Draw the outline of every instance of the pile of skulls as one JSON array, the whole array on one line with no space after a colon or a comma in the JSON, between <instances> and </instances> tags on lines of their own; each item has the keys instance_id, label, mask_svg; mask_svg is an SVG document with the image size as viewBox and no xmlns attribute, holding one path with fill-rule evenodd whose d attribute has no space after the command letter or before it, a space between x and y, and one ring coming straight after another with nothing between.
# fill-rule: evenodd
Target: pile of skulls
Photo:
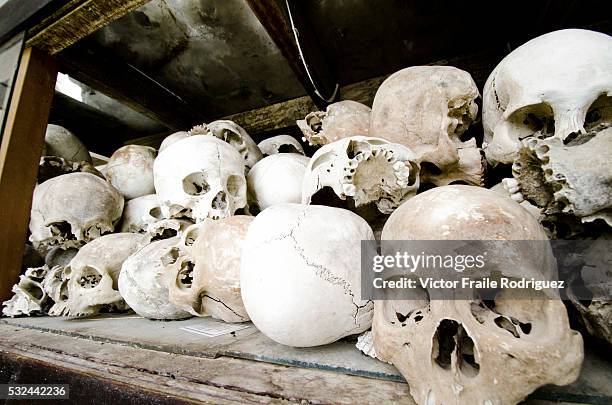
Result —
<instances>
[{"instance_id":1,"label":"pile of skulls","mask_svg":"<svg viewBox=\"0 0 612 405\"><path fill-rule=\"evenodd\" d=\"M380 240L547 240L551 237L606 237L612 218L612 37L585 30L562 30L535 38L507 55L492 72L484 87L482 102L483 137L478 136L480 91L469 73L451 66L414 66L391 74L379 87L371 107L349 100L330 104L325 111L315 111L296 123L311 148L318 148L310 158L296 138L281 134L257 144L241 126L229 120L219 120L168 136L158 149L130 144L117 150L104 167L94 168L85 147L68 130L50 125L38 183L33 198L30 227L32 247L46 259L28 269L14 288L15 296L4 304L5 316L44 314L79 317L130 309L150 319L182 319L193 316L211 316L227 322L252 321L261 332L278 343L296 347L321 346L364 331L357 344L367 354L395 365L408 381L412 395L418 404L474 403L487 405L517 403L543 384L569 384L578 377L583 357L582 335L570 328L567 312L562 300L516 297L504 290L493 300L433 300L425 288L418 300L361 300L361 242ZM594 301L588 306L574 300L590 331L612 343L610 302ZM530 267L546 273L554 271L552 258L526 250L499 272L513 276L519 268ZM490 189L485 188L500 172L513 175Z\"/></svg>"}]
</instances>

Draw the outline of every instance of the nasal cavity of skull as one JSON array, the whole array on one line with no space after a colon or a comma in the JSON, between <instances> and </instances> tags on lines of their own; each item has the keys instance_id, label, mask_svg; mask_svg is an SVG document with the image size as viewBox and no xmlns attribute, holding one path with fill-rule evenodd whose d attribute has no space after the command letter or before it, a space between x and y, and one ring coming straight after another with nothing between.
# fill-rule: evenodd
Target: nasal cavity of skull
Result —
<instances>
[{"instance_id":1,"label":"nasal cavity of skull","mask_svg":"<svg viewBox=\"0 0 612 405\"><path fill-rule=\"evenodd\" d=\"M432 360L444 370L451 370L452 363L454 358L456 362L456 369L464 375L468 377L475 377L479 372L480 366L476 358L474 343L462 324L454 320L447 319L443 319L438 326L433 337L432 354Z\"/></svg>"},{"instance_id":2,"label":"nasal cavity of skull","mask_svg":"<svg viewBox=\"0 0 612 405\"><path fill-rule=\"evenodd\" d=\"M526 106L512 113L510 120L516 124L521 129L517 133L519 139L522 139L531 136L540 130L543 135L553 135L555 126L554 113L549 104L542 102L542 103Z\"/></svg>"},{"instance_id":3,"label":"nasal cavity of skull","mask_svg":"<svg viewBox=\"0 0 612 405\"><path fill-rule=\"evenodd\" d=\"M92 267L86 266L81 273L79 278L77 282L82 288L89 289L94 288L101 282L102 276L99 271Z\"/></svg>"},{"instance_id":4,"label":"nasal cavity of skull","mask_svg":"<svg viewBox=\"0 0 612 405\"><path fill-rule=\"evenodd\" d=\"M180 252L178 248L176 247L172 247L172 248L168 250L168 252L161 257L161 261L164 266L168 266L175 263L179 256Z\"/></svg>"},{"instance_id":5,"label":"nasal cavity of skull","mask_svg":"<svg viewBox=\"0 0 612 405\"><path fill-rule=\"evenodd\" d=\"M52 223L49 226L51 232L53 236L58 236L66 240L77 240L76 236L72 233L71 224L66 221L62 221L58 222Z\"/></svg>"},{"instance_id":6,"label":"nasal cavity of skull","mask_svg":"<svg viewBox=\"0 0 612 405\"><path fill-rule=\"evenodd\" d=\"M194 263L188 260L184 260L180 265L180 269L177 276L177 283L180 288L191 288L193 281L193 277Z\"/></svg>"},{"instance_id":7,"label":"nasal cavity of skull","mask_svg":"<svg viewBox=\"0 0 612 405\"><path fill-rule=\"evenodd\" d=\"M185 177L182 182L184 192L190 195L196 196L197 195L204 195L210 191L210 187L206 179L206 173L202 172L194 172Z\"/></svg>"},{"instance_id":8,"label":"nasal cavity of skull","mask_svg":"<svg viewBox=\"0 0 612 405\"><path fill-rule=\"evenodd\" d=\"M216 194L211 204L214 209L221 210L225 210L227 207L227 197L225 192L221 191Z\"/></svg>"}]
</instances>

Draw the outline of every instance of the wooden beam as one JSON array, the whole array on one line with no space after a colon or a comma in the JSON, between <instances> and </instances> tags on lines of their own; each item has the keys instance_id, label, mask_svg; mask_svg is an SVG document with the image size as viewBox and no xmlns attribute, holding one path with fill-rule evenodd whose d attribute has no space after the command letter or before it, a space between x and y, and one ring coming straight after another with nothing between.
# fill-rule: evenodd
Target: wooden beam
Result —
<instances>
[{"instance_id":1,"label":"wooden beam","mask_svg":"<svg viewBox=\"0 0 612 405\"><path fill-rule=\"evenodd\" d=\"M27 48L23 53L17 74L0 147L0 221L0 301L8 299L11 294L11 286L16 282L21 269L21 262L27 235L33 189L36 183L39 161L43 145L48 117L53 95L57 71L56 64L50 56L34 48Z\"/></svg>"},{"instance_id":2,"label":"wooden beam","mask_svg":"<svg viewBox=\"0 0 612 405\"><path fill-rule=\"evenodd\" d=\"M52 55L72 45L81 39L91 34L107 24L148 2L150 0L93 0L79 1L71 0L59 12L51 16L54 21L47 20L45 28L37 27L38 32L28 40L27 45L39 48Z\"/></svg>"}]
</instances>

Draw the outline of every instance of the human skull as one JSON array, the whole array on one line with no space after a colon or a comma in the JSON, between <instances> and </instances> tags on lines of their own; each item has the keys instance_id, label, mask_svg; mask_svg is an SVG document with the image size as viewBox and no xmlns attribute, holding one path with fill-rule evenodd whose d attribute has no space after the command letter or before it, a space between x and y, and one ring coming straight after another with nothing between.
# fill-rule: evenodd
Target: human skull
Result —
<instances>
[{"instance_id":1,"label":"human skull","mask_svg":"<svg viewBox=\"0 0 612 405\"><path fill-rule=\"evenodd\" d=\"M127 200L146 195L155 193L153 174L153 166L157 153L155 149L151 147L138 145L128 145L120 148L113 153L105 168L105 174L110 183L122 193Z\"/></svg>"},{"instance_id":2,"label":"human skull","mask_svg":"<svg viewBox=\"0 0 612 405\"><path fill-rule=\"evenodd\" d=\"M148 243L149 239L144 235L132 233L115 233L98 238L84 246L64 269L60 278L66 285L58 287L63 294L49 311L49 315L56 316L83 317L96 315L103 310L112 311L123 311L129 308L125 303L118 290L118 279L122 264L128 257Z\"/></svg>"},{"instance_id":3,"label":"human skull","mask_svg":"<svg viewBox=\"0 0 612 405\"><path fill-rule=\"evenodd\" d=\"M350 211L334 207L291 204L279 204L262 211L253 221L246 235L242 254L241 271L242 298L246 309L255 326L270 339L285 345L297 347L307 347L328 344L348 335L360 333L368 329L371 325L373 302L360 299L360 262L361 240L374 240L373 232L365 220Z\"/></svg>"},{"instance_id":4,"label":"human skull","mask_svg":"<svg viewBox=\"0 0 612 405\"><path fill-rule=\"evenodd\" d=\"M126 202L119 230L121 232L145 233L149 225L161 220L164 219L158 199L157 194L150 194L139 197L137 197Z\"/></svg>"},{"instance_id":5,"label":"human skull","mask_svg":"<svg viewBox=\"0 0 612 405\"><path fill-rule=\"evenodd\" d=\"M40 158L37 182L40 184L49 179L65 174L77 172L85 172L93 174L101 178L105 179L101 172L96 169L91 163L84 161L68 161L63 158L54 156L44 156Z\"/></svg>"},{"instance_id":6,"label":"human skull","mask_svg":"<svg viewBox=\"0 0 612 405\"><path fill-rule=\"evenodd\" d=\"M535 389L549 383L561 385L572 383L578 376L583 357L583 348L580 334L570 329L566 310L560 299L526 297L515 290L502 290L493 300L439 299L430 300L430 292L421 288L418 300L380 300L375 303L373 330L376 356L395 365L410 384L410 393L418 404L513 404L519 402ZM495 240L546 241L545 233L535 218L514 201L489 190L471 186L446 186L429 190L406 202L391 215L382 233L382 240ZM510 256L503 268L497 267L507 277L517 277L525 268L551 275L555 269L551 249L544 251L539 243L529 247Z\"/></svg>"},{"instance_id":7,"label":"human skull","mask_svg":"<svg viewBox=\"0 0 612 405\"><path fill-rule=\"evenodd\" d=\"M165 137L160 146L158 152L160 153L169 146L174 143L189 136L188 132L184 131L180 131L169 135Z\"/></svg>"},{"instance_id":8,"label":"human skull","mask_svg":"<svg viewBox=\"0 0 612 405\"><path fill-rule=\"evenodd\" d=\"M65 159L66 161L73 162L79 162L84 161L90 163L92 163L91 155L85 145L71 132L65 128L58 125L49 124L46 131L45 140L42 156L53 156Z\"/></svg>"},{"instance_id":9,"label":"human skull","mask_svg":"<svg viewBox=\"0 0 612 405\"><path fill-rule=\"evenodd\" d=\"M521 145L520 140L540 130L549 134L553 132L559 139L564 140L572 133L583 132L593 126L603 122L612 122L612 37L598 32L576 29L566 29L545 34L529 41L516 49L504 58L493 71L486 82L483 93L483 126L485 137L484 151L487 159L493 166L499 163L512 164Z\"/></svg>"},{"instance_id":10,"label":"human skull","mask_svg":"<svg viewBox=\"0 0 612 405\"><path fill-rule=\"evenodd\" d=\"M263 154L257 145L246 131L240 126L232 121L226 120L217 120L208 124L204 124L194 127L189 131L189 135L212 135L219 139L228 143L241 155L246 166L249 169L253 167L255 163L263 158Z\"/></svg>"},{"instance_id":11,"label":"human skull","mask_svg":"<svg viewBox=\"0 0 612 405\"><path fill-rule=\"evenodd\" d=\"M318 111L309 113L303 120L298 120L297 124L304 136L304 140L309 142L310 145L325 145L347 137L358 136L368 136L370 128L370 119L372 110L366 105L350 100L338 101L327 106L326 111Z\"/></svg>"},{"instance_id":12,"label":"human skull","mask_svg":"<svg viewBox=\"0 0 612 405\"><path fill-rule=\"evenodd\" d=\"M106 181L90 173L77 172L59 176L46 181L35 188L33 197L31 215L29 228L31 232L30 240L38 251L42 251L54 246L60 246L65 248L78 247L100 236L114 231L115 225L120 219L124 202L122 195L111 185Z\"/></svg>"},{"instance_id":13,"label":"human skull","mask_svg":"<svg viewBox=\"0 0 612 405\"><path fill-rule=\"evenodd\" d=\"M383 139L377 138L355 136L342 139L323 146L314 154L309 163L304 176L302 192L302 204L318 203L321 198L326 198L330 188L340 200L350 200L356 208L373 202L381 213L389 214L405 200L415 195L419 185L419 164L413 152L403 145L391 143Z\"/></svg>"},{"instance_id":14,"label":"human skull","mask_svg":"<svg viewBox=\"0 0 612 405\"><path fill-rule=\"evenodd\" d=\"M258 146L262 153L264 157L280 153L297 153L303 155L305 154L302 145L294 138L288 135L280 135L271 137L264 140L259 143Z\"/></svg>"},{"instance_id":15,"label":"human skull","mask_svg":"<svg viewBox=\"0 0 612 405\"><path fill-rule=\"evenodd\" d=\"M173 144L160 153L154 163L155 187L165 218L178 218L185 217L198 222L208 218L218 219L232 215L239 209L245 208L247 201L244 159L227 143L212 136L194 135L181 140Z\"/></svg>"},{"instance_id":16,"label":"human skull","mask_svg":"<svg viewBox=\"0 0 612 405\"><path fill-rule=\"evenodd\" d=\"M118 288L121 295L126 302L138 315L152 319L184 319L192 316L188 312L181 309L170 302L168 286L172 284L170 265L177 260L180 251L176 247L178 236L153 242L143 247L131 255L122 265L118 281Z\"/></svg>"},{"instance_id":17,"label":"human skull","mask_svg":"<svg viewBox=\"0 0 612 405\"><path fill-rule=\"evenodd\" d=\"M188 229L179 246L182 252L174 264L169 277L170 301L185 311L197 316L210 316L228 322L247 322L249 318L241 298L240 270L243 242L253 217L238 215L214 221L209 219Z\"/></svg>"},{"instance_id":18,"label":"human skull","mask_svg":"<svg viewBox=\"0 0 612 405\"><path fill-rule=\"evenodd\" d=\"M9 300L2 303L4 307L2 313L6 316L12 317L24 315L30 316L44 313L48 307L48 297L41 284L49 269L45 264L41 267L27 269L25 273L20 276L19 282L12 287L13 297Z\"/></svg>"},{"instance_id":19,"label":"human skull","mask_svg":"<svg viewBox=\"0 0 612 405\"><path fill-rule=\"evenodd\" d=\"M478 107L476 103L479 93L475 83L469 73L450 66L415 66L398 71L387 78L380 86L373 101L370 134L407 147L413 151L421 165L421 183L434 183L439 186L457 182L463 182L475 185L483 185L484 169L480 150L477 146L474 138L463 141L462 136L468 128L477 118Z\"/></svg>"},{"instance_id":20,"label":"human skull","mask_svg":"<svg viewBox=\"0 0 612 405\"><path fill-rule=\"evenodd\" d=\"M251 210L256 205L261 210L278 203L300 203L302 196L302 185L306 168L310 159L302 155L281 153L266 157L260 161L251 169L247 175L248 194L250 198L249 205Z\"/></svg>"}]
</instances>

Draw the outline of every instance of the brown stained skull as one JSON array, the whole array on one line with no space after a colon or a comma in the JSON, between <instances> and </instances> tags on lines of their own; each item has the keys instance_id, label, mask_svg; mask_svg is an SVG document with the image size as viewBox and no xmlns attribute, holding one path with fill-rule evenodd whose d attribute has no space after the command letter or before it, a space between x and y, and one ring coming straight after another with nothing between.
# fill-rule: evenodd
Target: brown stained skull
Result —
<instances>
[{"instance_id":1,"label":"brown stained skull","mask_svg":"<svg viewBox=\"0 0 612 405\"><path fill-rule=\"evenodd\" d=\"M411 394L419 405L482 404L490 405L518 403L536 388L546 384L564 385L573 382L578 376L583 357L583 347L581 335L570 329L566 310L561 300L522 295L519 290L501 290L493 300L481 300L476 294L473 300L459 299L432 299L427 289L420 289L414 299L379 300L375 303L373 334L376 355L379 359L393 363L408 381ZM469 186L444 186L427 191L407 201L391 215L382 232L382 240L546 240L545 233L535 218L513 200L486 189ZM534 248L516 253L501 271L504 276L513 277L524 276L517 269L530 269L546 273L553 272L552 253Z\"/></svg>"}]
</instances>

